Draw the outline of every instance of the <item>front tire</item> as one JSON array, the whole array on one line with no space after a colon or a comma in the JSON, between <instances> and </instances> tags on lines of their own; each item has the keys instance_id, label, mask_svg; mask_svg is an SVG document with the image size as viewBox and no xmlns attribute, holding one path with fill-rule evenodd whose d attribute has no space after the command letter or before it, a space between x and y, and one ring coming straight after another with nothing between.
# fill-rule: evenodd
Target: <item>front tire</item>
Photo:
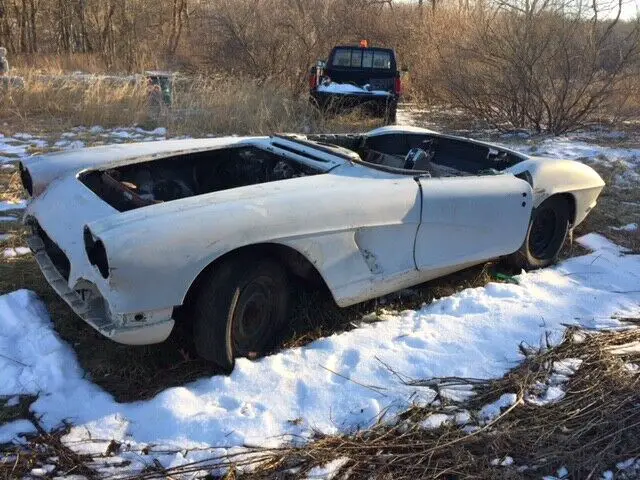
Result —
<instances>
[{"instance_id":1,"label":"front tire","mask_svg":"<svg viewBox=\"0 0 640 480\"><path fill-rule=\"evenodd\" d=\"M540 204L533 212L524 243L518 251L507 257L507 262L513 267L526 270L544 268L549 266L556 262L569 232L571 217L571 208L567 199L559 196L549 198Z\"/></svg>"},{"instance_id":2,"label":"front tire","mask_svg":"<svg viewBox=\"0 0 640 480\"><path fill-rule=\"evenodd\" d=\"M202 357L217 364L228 374L233 370L235 357L252 357L264 355L274 346L276 339L287 319L289 299L289 286L287 274L283 267L271 259L247 257L239 257L226 260L216 266L201 286L194 303L194 341L197 353Z\"/></svg>"}]
</instances>

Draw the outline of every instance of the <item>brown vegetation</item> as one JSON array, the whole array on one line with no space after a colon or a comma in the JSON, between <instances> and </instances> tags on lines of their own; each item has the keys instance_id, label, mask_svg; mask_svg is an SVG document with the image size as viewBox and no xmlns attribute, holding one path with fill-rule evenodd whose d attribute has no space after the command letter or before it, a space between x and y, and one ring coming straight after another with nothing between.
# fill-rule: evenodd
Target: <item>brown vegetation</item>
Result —
<instances>
[{"instance_id":1,"label":"brown vegetation","mask_svg":"<svg viewBox=\"0 0 640 480\"><path fill-rule=\"evenodd\" d=\"M198 81L188 91L199 95L198 106L210 107L201 97L227 94L225 85L233 85L231 102L247 101L246 89L264 91L266 97L279 96L296 98L305 92L308 68L317 59L324 58L333 44L367 38L374 44L390 45L398 49L402 65L410 67L408 97L460 106L470 114L501 128L531 128L556 134L576 128L595 119L618 119L621 114L638 115L639 24L618 18L622 3L605 1L555 0L438 3L404 2L389 0L216 0L204 3L194 0L174 0L160 4L150 0L120 1L75 0L71 2L0 0L0 43L6 44L19 74L39 70L140 72L152 68L167 68L189 74L224 76L224 86L212 92L210 83Z\"/></svg>"}]
</instances>

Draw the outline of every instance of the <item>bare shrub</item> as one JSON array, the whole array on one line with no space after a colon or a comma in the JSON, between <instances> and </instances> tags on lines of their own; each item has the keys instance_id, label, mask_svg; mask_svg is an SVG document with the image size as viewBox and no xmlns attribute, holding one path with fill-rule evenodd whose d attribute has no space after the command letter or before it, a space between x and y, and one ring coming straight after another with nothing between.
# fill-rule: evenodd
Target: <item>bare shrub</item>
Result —
<instances>
[{"instance_id":1,"label":"bare shrub","mask_svg":"<svg viewBox=\"0 0 640 480\"><path fill-rule=\"evenodd\" d=\"M175 135L268 134L276 131L299 132L315 132L327 129L338 132L374 128L380 125L380 120L366 118L359 112L327 119L303 97L296 95L276 81L240 76L219 75L214 77L184 77L176 83L173 104L157 112L149 106L147 87L142 77L133 77L129 80L105 76L78 77L74 76L43 76L32 74L26 76L24 88L0 89L0 103L4 107L0 113L0 120L10 120L13 124L31 128L37 123L44 123L48 129L68 128L77 125L100 125L107 127L141 124L151 127L166 126Z\"/></svg>"},{"instance_id":2,"label":"bare shrub","mask_svg":"<svg viewBox=\"0 0 640 480\"><path fill-rule=\"evenodd\" d=\"M470 33L448 43L438 43L443 88L454 102L473 114L500 128L526 128L558 134L576 129L586 122L607 103L616 90L633 71L632 67L638 59L638 43L640 32L637 24L622 25L619 19L621 4L617 8L613 20L602 20L601 4L597 0L589 5L559 0L500 0L493 8L481 9L474 13Z\"/></svg>"}]
</instances>

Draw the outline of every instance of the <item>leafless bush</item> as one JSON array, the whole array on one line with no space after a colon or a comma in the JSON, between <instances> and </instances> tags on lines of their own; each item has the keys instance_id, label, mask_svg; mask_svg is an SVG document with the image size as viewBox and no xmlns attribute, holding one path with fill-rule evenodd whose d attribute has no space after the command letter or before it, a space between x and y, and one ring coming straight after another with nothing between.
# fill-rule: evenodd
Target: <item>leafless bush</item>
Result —
<instances>
[{"instance_id":1,"label":"leafless bush","mask_svg":"<svg viewBox=\"0 0 640 480\"><path fill-rule=\"evenodd\" d=\"M617 4L611 20L603 19L602 3L597 0L588 4L558 0L499 0L494 7L478 11L474 16L470 34L448 44L437 44L440 55L443 87L455 102L475 115L501 128L528 128L558 134L578 128L603 107L626 78L633 73L634 62L638 60L638 42L640 35L638 24L622 24L619 19L622 6Z\"/></svg>"}]
</instances>

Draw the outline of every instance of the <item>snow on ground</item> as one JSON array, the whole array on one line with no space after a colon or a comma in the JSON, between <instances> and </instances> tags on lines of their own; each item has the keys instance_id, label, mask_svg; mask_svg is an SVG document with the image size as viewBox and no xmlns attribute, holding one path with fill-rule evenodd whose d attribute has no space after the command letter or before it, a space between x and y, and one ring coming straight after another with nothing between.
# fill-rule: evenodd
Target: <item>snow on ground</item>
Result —
<instances>
[{"instance_id":1,"label":"snow on ground","mask_svg":"<svg viewBox=\"0 0 640 480\"><path fill-rule=\"evenodd\" d=\"M17 247L13 248L7 248L2 250L2 257L7 258L13 258L24 255L30 253L30 249L26 247Z\"/></svg>"},{"instance_id":2,"label":"snow on ground","mask_svg":"<svg viewBox=\"0 0 640 480\"><path fill-rule=\"evenodd\" d=\"M609 227L613 230L631 232L635 231L639 228L637 223L631 223L620 227Z\"/></svg>"},{"instance_id":3,"label":"snow on ground","mask_svg":"<svg viewBox=\"0 0 640 480\"><path fill-rule=\"evenodd\" d=\"M577 160L592 166L600 165L610 167L615 167L618 172L616 178L620 187L636 187L640 182L640 148L633 148L604 146L593 143L594 137L592 133L587 132L557 137L548 137L541 140L524 141L519 138L511 147L526 154L546 158ZM598 138L603 139L600 133Z\"/></svg>"},{"instance_id":4,"label":"snow on ground","mask_svg":"<svg viewBox=\"0 0 640 480\"><path fill-rule=\"evenodd\" d=\"M20 158L44 151L55 150L69 150L107 143L150 141L165 139L167 134L166 128L161 127L151 130L145 130L139 127L133 127L110 129L106 129L100 126L87 127L74 127L71 131L52 136L38 136L26 133L17 133L12 136L6 136L0 133L0 164L6 164Z\"/></svg>"},{"instance_id":5,"label":"snow on ground","mask_svg":"<svg viewBox=\"0 0 640 480\"><path fill-rule=\"evenodd\" d=\"M365 85L362 87L352 84L345 84L332 82L328 84L322 84L317 87L318 91L323 93L340 94L366 94L378 96L389 96L392 94L385 90L371 90L369 85Z\"/></svg>"},{"instance_id":6,"label":"snow on ground","mask_svg":"<svg viewBox=\"0 0 640 480\"><path fill-rule=\"evenodd\" d=\"M11 210L21 210L25 208L26 206L26 201L19 201L15 202L11 201L0 201L0 212Z\"/></svg>"},{"instance_id":7,"label":"snow on ground","mask_svg":"<svg viewBox=\"0 0 640 480\"><path fill-rule=\"evenodd\" d=\"M14 441L19 440L22 435L27 434L35 433L36 429L32 422L25 420L16 420L0 426L0 444L7 443Z\"/></svg>"},{"instance_id":8,"label":"snow on ground","mask_svg":"<svg viewBox=\"0 0 640 480\"><path fill-rule=\"evenodd\" d=\"M520 360L519 345L523 342L535 345L545 340L547 331L558 341L566 324L579 324L591 328L614 327L621 325L611 317L627 317L640 314L640 295L636 289L640 278L640 257L626 255L604 238L591 233L579 241L597 250L588 255L568 260L554 268L519 275L519 284L490 283L485 287L468 289L417 310L385 315L383 321L316 341L304 347L290 349L256 361L239 359L231 376L215 376L165 390L149 401L120 404L85 377L70 346L58 339L44 306L33 293L23 290L0 296L0 395L39 394L39 398L31 407L49 429L68 419L75 425L64 439L74 450L103 453L111 439L127 442L136 451L149 444L151 451L165 449L165 453L150 454L146 460L130 451L119 456L133 462L131 468L140 468L155 456L164 466L174 466L209 457L213 452L198 449L215 446L217 454L246 445L272 445L280 443L287 434L308 437L314 429L330 434L366 427L383 415L387 418L413 404L429 403L435 396L433 389L404 385L390 369L412 379L449 376L483 378L498 377ZM515 400L508 395L485 413L487 422ZM556 366L556 374L566 376L579 366L569 360Z\"/></svg>"}]
</instances>

